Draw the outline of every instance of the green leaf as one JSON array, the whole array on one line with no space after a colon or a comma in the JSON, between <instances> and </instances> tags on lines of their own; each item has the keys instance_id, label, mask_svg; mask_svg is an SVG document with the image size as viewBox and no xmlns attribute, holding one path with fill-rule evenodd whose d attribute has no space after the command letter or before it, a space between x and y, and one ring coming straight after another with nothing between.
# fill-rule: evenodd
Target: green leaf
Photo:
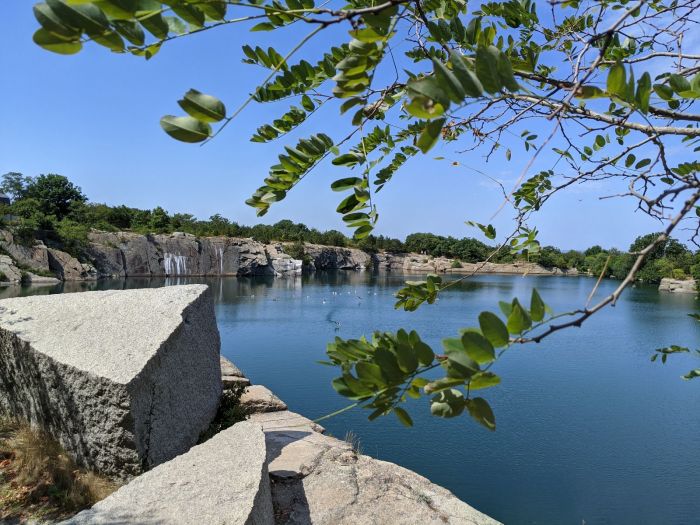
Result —
<instances>
[{"instance_id":1,"label":"green leaf","mask_svg":"<svg viewBox=\"0 0 700 525\"><path fill-rule=\"evenodd\" d=\"M376 364L360 361L355 364L355 370L360 381L379 387L384 387L386 383L381 373L381 368Z\"/></svg>"},{"instance_id":2,"label":"green leaf","mask_svg":"<svg viewBox=\"0 0 700 525\"><path fill-rule=\"evenodd\" d=\"M315 109L315 105L312 99L307 95L303 95L301 100L301 104L303 108L307 111L312 111Z\"/></svg>"},{"instance_id":3,"label":"green leaf","mask_svg":"<svg viewBox=\"0 0 700 525\"><path fill-rule=\"evenodd\" d=\"M354 187L358 184L362 183L363 179L356 177L349 177L336 180L331 185L331 189L334 191L344 191L350 189Z\"/></svg>"},{"instance_id":4,"label":"green leaf","mask_svg":"<svg viewBox=\"0 0 700 525\"><path fill-rule=\"evenodd\" d=\"M33 35L33 41L41 47L49 51L60 54L69 55L77 53L82 49L82 43L78 40L68 40L46 30L40 27Z\"/></svg>"},{"instance_id":5,"label":"green leaf","mask_svg":"<svg viewBox=\"0 0 700 525\"><path fill-rule=\"evenodd\" d=\"M536 322L542 321L544 317L545 313L545 305L540 296L537 290L533 287L531 299L530 310L531 319Z\"/></svg>"},{"instance_id":6,"label":"green leaf","mask_svg":"<svg viewBox=\"0 0 700 525\"><path fill-rule=\"evenodd\" d=\"M37 20L46 31L65 37L72 39L78 39L81 33L80 29L68 25L45 3L35 4L33 8L34 15Z\"/></svg>"},{"instance_id":7,"label":"green leaf","mask_svg":"<svg viewBox=\"0 0 700 525\"><path fill-rule=\"evenodd\" d=\"M453 72L461 84L463 89L467 96L474 97L479 97L483 95L483 87L477 76L468 68L465 59L456 51L452 51L450 55L450 60L453 67Z\"/></svg>"},{"instance_id":8,"label":"green leaf","mask_svg":"<svg viewBox=\"0 0 700 525\"><path fill-rule=\"evenodd\" d=\"M494 431L496 427L495 417L491 408L487 401L482 398L478 397L466 400L466 405L470 415L478 422L489 430Z\"/></svg>"},{"instance_id":9,"label":"green leaf","mask_svg":"<svg viewBox=\"0 0 700 525\"><path fill-rule=\"evenodd\" d=\"M99 35L110 28L108 19L99 7L91 3L75 4L68 4L62 0L45 0L48 6L65 24L75 28L79 28L92 35Z\"/></svg>"},{"instance_id":10,"label":"green leaf","mask_svg":"<svg viewBox=\"0 0 700 525\"><path fill-rule=\"evenodd\" d=\"M476 52L475 71L478 78L485 91L492 94L499 92L503 86L502 80L499 71L499 59L500 51L494 46L480 46Z\"/></svg>"},{"instance_id":11,"label":"green leaf","mask_svg":"<svg viewBox=\"0 0 700 525\"><path fill-rule=\"evenodd\" d=\"M500 318L495 314L488 311L483 311L479 316L479 322L482 333L494 347L503 347L509 344L509 334L506 326Z\"/></svg>"},{"instance_id":12,"label":"green leaf","mask_svg":"<svg viewBox=\"0 0 700 525\"><path fill-rule=\"evenodd\" d=\"M507 319L511 314L513 307L512 308L512 303L508 303L504 301L499 301L499 307Z\"/></svg>"},{"instance_id":13,"label":"green leaf","mask_svg":"<svg viewBox=\"0 0 700 525\"><path fill-rule=\"evenodd\" d=\"M436 416L446 418L451 418L459 415L464 411L465 402L463 394L460 391L453 389L441 391L431 399L431 413Z\"/></svg>"},{"instance_id":14,"label":"green leaf","mask_svg":"<svg viewBox=\"0 0 700 525\"><path fill-rule=\"evenodd\" d=\"M465 382L463 378L457 378L445 377L428 383L423 387L425 392L428 394L435 393L447 389L451 389L452 387L461 385Z\"/></svg>"},{"instance_id":15,"label":"green leaf","mask_svg":"<svg viewBox=\"0 0 700 525\"><path fill-rule=\"evenodd\" d=\"M393 411L394 413L402 424L407 427L413 427L413 422L411 418L407 412L403 408L399 407L393 407Z\"/></svg>"},{"instance_id":16,"label":"green leaf","mask_svg":"<svg viewBox=\"0 0 700 525\"><path fill-rule=\"evenodd\" d=\"M491 372L485 371L478 373L471 377L469 384L469 390L478 390L488 388L500 384L501 381L499 376Z\"/></svg>"},{"instance_id":17,"label":"green leaf","mask_svg":"<svg viewBox=\"0 0 700 525\"><path fill-rule=\"evenodd\" d=\"M427 153L437 142L440 137L443 125L444 125L446 121L445 117L440 119L432 120L427 123L423 131L416 142L416 145L423 153Z\"/></svg>"},{"instance_id":18,"label":"green leaf","mask_svg":"<svg viewBox=\"0 0 700 525\"><path fill-rule=\"evenodd\" d=\"M337 213L345 214L351 212L360 207L362 203L358 199L354 193L349 195L340 203L336 209Z\"/></svg>"},{"instance_id":19,"label":"green leaf","mask_svg":"<svg viewBox=\"0 0 700 525\"><path fill-rule=\"evenodd\" d=\"M639 80L637 84L637 90L635 98L638 106L641 111L645 114L648 112L649 106L649 102L651 91L651 78L648 72L645 72Z\"/></svg>"},{"instance_id":20,"label":"green leaf","mask_svg":"<svg viewBox=\"0 0 700 525\"><path fill-rule=\"evenodd\" d=\"M412 373L418 368L418 360L412 349L408 343L408 341L403 341L399 340L396 349L397 360L401 370L406 373Z\"/></svg>"},{"instance_id":21,"label":"green leaf","mask_svg":"<svg viewBox=\"0 0 700 525\"><path fill-rule=\"evenodd\" d=\"M623 65L618 62L610 69L607 80L607 92L613 95L616 95L622 99L626 100L627 83L626 78L626 71Z\"/></svg>"},{"instance_id":22,"label":"green leaf","mask_svg":"<svg viewBox=\"0 0 700 525\"><path fill-rule=\"evenodd\" d=\"M518 91L520 87L515 79L510 61L503 51L498 54L498 72L500 80L504 87L512 92Z\"/></svg>"},{"instance_id":23,"label":"green leaf","mask_svg":"<svg viewBox=\"0 0 700 525\"><path fill-rule=\"evenodd\" d=\"M668 101L673 99L673 90L668 86L664 84L654 84L653 89L657 95L662 99Z\"/></svg>"},{"instance_id":24,"label":"green leaf","mask_svg":"<svg viewBox=\"0 0 700 525\"><path fill-rule=\"evenodd\" d=\"M204 94L194 89L190 89L178 103L189 115L203 122L211 123L220 121L226 118L226 108L222 101L213 96Z\"/></svg>"},{"instance_id":25,"label":"green leaf","mask_svg":"<svg viewBox=\"0 0 700 525\"><path fill-rule=\"evenodd\" d=\"M449 339L443 339L442 343L446 354L449 360L465 368L468 373L471 374L479 370L478 364L469 356L465 350L461 339L447 338Z\"/></svg>"},{"instance_id":26,"label":"green leaf","mask_svg":"<svg viewBox=\"0 0 700 525\"><path fill-rule=\"evenodd\" d=\"M530 316L520 304L517 299L514 299L512 306L512 310L508 318L507 323L508 331L512 334L519 334L530 327L532 323Z\"/></svg>"},{"instance_id":27,"label":"green leaf","mask_svg":"<svg viewBox=\"0 0 700 525\"><path fill-rule=\"evenodd\" d=\"M145 42L145 34L141 26L137 23L124 20L114 20L112 23L118 32L131 43L137 46L143 46Z\"/></svg>"},{"instance_id":28,"label":"green leaf","mask_svg":"<svg viewBox=\"0 0 700 525\"><path fill-rule=\"evenodd\" d=\"M673 74L668 76L668 81L670 86L676 93L680 94L687 91L691 91L691 84L686 78L681 75Z\"/></svg>"},{"instance_id":29,"label":"green leaf","mask_svg":"<svg viewBox=\"0 0 700 525\"><path fill-rule=\"evenodd\" d=\"M495 358L494 347L485 337L478 333L473 331L467 331L462 336L462 344L468 356L474 361L479 364L484 364L492 362Z\"/></svg>"},{"instance_id":30,"label":"green leaf","mask_svg":"<svg viewBox=\"0 0 700 525\"><path fill-rule=\"evenodd\" d=\"M188 116L184 117L166 116L161 119L161 126L166 133L177 140L190 143L196 143L204 141L211 136L211 129L210 125L197 119Z\"/></svg>"},{"instance_id":31,"label":"green leaf","mask_svg":"<svg viewBox=\"0 0 700 525\"><path fill-rule=\"evenodd\" d=\"M696 369L692 370L688 373L685 375L681 377L686 380L690 380L695 378L700 377L700 369Z\"/></svg>"},{"instance_id":32,"label":"green leaf","mask_svg":"<svg viewBox=\"0 0 700 525\"><path fill-rule=\"evenodd\" d=\"M440 86L447 94L450 100L457 103L461 103L465 96L465 92L461 84L455 75L441 62L433 58L434 71L435 77L438 81Z\"/></svg>"}]
</instances>

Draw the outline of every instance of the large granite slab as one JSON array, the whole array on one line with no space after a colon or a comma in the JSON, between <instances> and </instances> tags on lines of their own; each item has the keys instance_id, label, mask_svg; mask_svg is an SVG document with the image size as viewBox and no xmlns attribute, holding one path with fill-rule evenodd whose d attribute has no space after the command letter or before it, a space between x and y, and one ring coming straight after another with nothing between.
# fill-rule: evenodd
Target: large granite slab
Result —
<instances>
[{"instance_id":1,"label":"large granite slab","mask_svg":"<svg viewBox=\"0 0 700 525\"><path fill-rule=\"evenodd\" d=\"M63 525L114 525L118 524L161 525L192 525L196 524L229 525L273 525L273 515L266 461L265 439L260 424L242 422L230 427L203 444L194 447L188 452L140 476L91 508L64 522Z\"/></svg>"},{"instance_id":2,"label":"large granite slab","mask_svg":"<svg viewBox=\"0 0 700 525\"><path fill-rule=\"evenodd\" d=\"M193 445L215 416L222 388L219 358L220 343L211 294L205 285L193 285L150 289L90 292L19 298L0 301L0 412L25 419L52 434L79 463L114 477L128 478L183 453Z\"/></svg>"}]
</instances>

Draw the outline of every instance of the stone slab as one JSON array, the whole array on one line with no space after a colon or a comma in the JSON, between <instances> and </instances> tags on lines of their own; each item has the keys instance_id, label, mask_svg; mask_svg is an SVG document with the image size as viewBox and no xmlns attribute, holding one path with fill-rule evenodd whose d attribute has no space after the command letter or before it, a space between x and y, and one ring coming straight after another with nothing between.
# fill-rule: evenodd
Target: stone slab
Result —
<instances>
[{"instance_id":1,"label":"stone slab","mask_svg":"<svg viewBox=\"0 0 700 525\"><path fill-rule=\"evenodd\" d=\"M91 508L62 523L66 525L105 525L109 524L176 525L210 524L215 525L272 525L273 516L268 475L265 462L266 453L264 436L260 424L243 422L234 425L186 453L140 476Z\"/></svg>"},{"instance_id":2,"label":"stone slab","mask_svg":"<svg viewBox=\"0 0 700 525\"><path fill-rule=\"evenodd\" d=\"M225 376L245 377L242 371L232 362L224 356L220 356L220 363L222 376L227 375Z\"/></svg>"},{"instance_id":3,"label":"stone slab","mask_svg":"<svg viewBox=\"0 0 700 525\"><path fill-rule=\"evenodd\" d=\"M287 405L267 388L261 385L252 385L247 387L239 399L239 403L246 413L251 414L251 413L283 411L287 409Z\"/></svg>"},{"instance_id":4,"label":"stone slab","mask_svg":"<svg viewBox=\"0 0 700 525\"><path fill-rule=\"evenodd\" d=\"M276 523L281 525L411 525L416 523L436 525L499 525L496 521L460 500L450 492L416 473L394 464L374 459L360 453L349 443L315 432L314 423L303 417L289 412L251 415L251 420L262 424L266 436L268 468Z\"/></svg>"},{"instance_id":5,"label":"stone slab","mask_svg":"<svg viewBox=\"0 0 700 525\"><path fill-rule=\"evenodd\" d=\"M23 418L53 434L79 463L114 477L127 478L170 459L189 449L208 426L216 412L221 392L219 353L220 344L211 294L205 285L192 285L150 289L75 293L0 300L0 412Z\"/></svg>"}]
</instances>

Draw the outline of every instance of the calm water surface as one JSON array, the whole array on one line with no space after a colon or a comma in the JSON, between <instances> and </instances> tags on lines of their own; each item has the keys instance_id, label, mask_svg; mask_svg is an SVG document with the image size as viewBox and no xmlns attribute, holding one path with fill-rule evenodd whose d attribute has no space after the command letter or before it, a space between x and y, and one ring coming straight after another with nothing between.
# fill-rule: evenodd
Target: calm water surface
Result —
<instances>
[{"instance_id":1,"label":"calm water surface","mask_svg":"<svg viewBox=\"0 0 700 525\"><path fill-rule=\"evenodd\" d=\"M681 381L679 376L698 364L683 355L662 366L648 360L654 348L673 343L697 348L700 325L685 315L700 308L693 295L659 294L653 286L630 289L615 307L594 317L581 328L556 334L539 344L513 349L496 365L503 384L485 392L496 414L498 429L492 434L465 417L445 421L431 417L425 401L413 402L409 408L416 426L406 430L392 416L370 423L362 411L350 411L322 423L330 433L341 438L351 429L359 438L364 453L408 467L444 486L476 508L508 524L556 525L651 524L700 524L700 383ZM254 383L265 384L287 402L291 409L315 419L349 404L329 387L334 370L315 363L324 357L325 344L336 335L347 338L403 327L414 328L437 349L441 338L456 335L459 328L474 324L478 313L516 295L527 300L534 285L556 313L583 305L595 281L586 278L479 276L443 295L439 302L410 313L393 310L393 294L406 278L400 274L330 273L294 279L250 278L190 279L186 282L206 282L213 288L223 353L241 367ZM49 293L87 289L158 286L185 282L129 280L70 287L22 289L22 294ZM617 283L603 282L599 294L609 291ZM18 293L8 288L0 292L1 298Z\"/></svg>"}]
</instances>

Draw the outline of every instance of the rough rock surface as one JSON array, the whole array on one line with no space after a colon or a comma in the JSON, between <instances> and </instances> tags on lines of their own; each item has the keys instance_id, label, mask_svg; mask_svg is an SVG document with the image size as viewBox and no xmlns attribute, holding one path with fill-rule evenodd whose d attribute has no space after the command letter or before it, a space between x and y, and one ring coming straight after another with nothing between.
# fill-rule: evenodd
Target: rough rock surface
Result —
<instances>
[{"instance_id":1,"label":"rough rock surface","mask_svg":"<svg viewBox=\"0 0 700 525\"><path fill-rule=\"evenodd\" d=\"M211 295L205 285L119 291L91 292L17 298L0 301L0 411L24 418L55 436L78 462L111 476L126 478L170 459L190 448L215 415L221 392L219 353L220 344Z\"/></svg>"},{"instance_id":2,"label":"rough rock surface","mask_svg":"<svg viewBox=\"0 0 700 525\"><path fill-rule=\"evenodd\" d=\"M147 525L191 525L195 524L228 525L272 525L273 517L266 463L265 439L260 424L241 422L221 432L208 441L193 448L188 452L140 476L91 508L64 522L64 525L132 524Z\"/></svg>"},{"instance_id":3,"label":"rough rock surface","mask_svg":"<svg viewBox=\"0 0 700 525\"><path fill-rule=\"evenodd\" d=\"M275 275L280 276L298 275L302 270L362 270L369 269L421 273L472 273L478 269L478 273L502 273L544 275L577 275L575 270L566 271L544 268L534 263L520 262L505 264L487 263L483 265L462 262L462 268L452 268L454 260L443 257L433 257L412 253L379 253L371 255L359 249L305 243L305 253L309 259L309 266L285 253L284 243L274 243L266 245L249 238L215 237L196 237L190 234L177 232L170 234L145 235L128 232L106 232L94 231L88 234L89 246L87 252L94 266L81 265L78 261L63 260L54 253L52 265L64 279L91 279L97 277L150 277ZM10 235L5 232L0 234L0 246L2 246L2 234ZM35 246L37 250L41 251L42 246Z\"/></svg>"},{"instance_id":4,"label":"rough rock surface","mask_svg":"<svg viewBox=\"0 0 700 525\"><path fill-rule=\"evenodd\" d=\"M0 230L0 247L4 250L16 261L21 265L35 271L45 272L49 272L49 261L47 248L41 241L37 241L31 246L25 246L16 242L12 234L5 230Z\"/></svg>"},{"instance_id":5,"label":"rough rock surface","mask_svg":"<svg viewBox=\"0 0 700 525\"><path fill-rule=\"evenodd\" d=\"M50 270L55 272L58 277L64 281L89 280L97 279L98 274L95 268L91 265L82 263L68 253L55 249L49 247L48 252L49 264Z\"/></svg>"},{"instance_id":6,"label":"rough rock surface","mask_svg":"<svg viewBox=\"0 0 700 525\"><path fill-rule=\"evenodd\" d=\"M302 272L303 262L302 260L294 259L289 255L284 252L284 249L281 243L267 245L265 249L275 276L281 276L300 275Z\"/></svg>"},{"instance_id":7,"label":"rough rock surface","mask_svg":"<svg viewBox=\"0 0 700 525\"><path fill-rule=\"evenodd\" d=\"M22 272L15 264L11 257L6 255L0 255L0 272L3 278L0 281L0 285L7 284L19 284L22 279Z\"/></svg>"},{"instance_id":8,"label":"rough rock surface","mask_svg":"<svg viewBox=\"0 0 700 525\"><path fill-rule=\"evenodd\" d=\"M55 285L61 282L58 278L41 275L37 275L31 272L27 272L25 279L28 284L37 285Z\"/></svg>"},{"instance_id":9,"label":"rough rock surface","mask_svg":"<svg viewBox=\"0 0 700 525\"><path fill-rule=\"evenodd\" d=\"M331 270L335 269L348 270L360 270L373 268L374 264L370 255L361 250L353 248L335 247L305 243L305 253L312 259L313 267L317 270Z\"/></svg>"},{"instance_id":10,"label":"rough rock surface","mask_svg":"<svg viewBox=\"0 0 700 525\"><path fill-rule=\"evenodd\" d=\"M239 403L245 412L249 414L253 413L282 411L287 409L287 405L267 388L261 385L253 385L247 387L239 399Z\"/></svg>"},{"instance_id":11,"label":"rough rock surface","mask_svg":"<svg viewBox=\"0 0 700 525\"><path fill-rule=\"evenodd\" d=\"M268 465L276 524L295 525L400 525L424 524L497 525L497 521L481 513L460 500L447 490L432 483L424 477L394 464L374 459L356 452L349 443L314 432L312 422L289 412L259 414L251 417L252 421L262 424L266 436Z\"/></svg>"},{"instance_id":12,"label":"rough rock surface","mask_svg":"<svg viewBox=\"0 0 700 525\"><path fill-rule=\"evenodd\" d=\"M240 369L229 360L221 355L220 357L221 375L223 387L225 389L230 389L244 387L251 385L249 379L242 373Z\"/></svg>"},{"instance_id":13,"label":"rough rock surface","mask_svg":"<svg viewBox=\"0 0 700 525\"><path fill-rule=\"evenodd\" d=\"M662 278L659 287L659 291L664 291L678 293L697 293L696 284L695 280L691 279L685 280L679 280L668 278Z\"/></svg>"}]
</instances>

